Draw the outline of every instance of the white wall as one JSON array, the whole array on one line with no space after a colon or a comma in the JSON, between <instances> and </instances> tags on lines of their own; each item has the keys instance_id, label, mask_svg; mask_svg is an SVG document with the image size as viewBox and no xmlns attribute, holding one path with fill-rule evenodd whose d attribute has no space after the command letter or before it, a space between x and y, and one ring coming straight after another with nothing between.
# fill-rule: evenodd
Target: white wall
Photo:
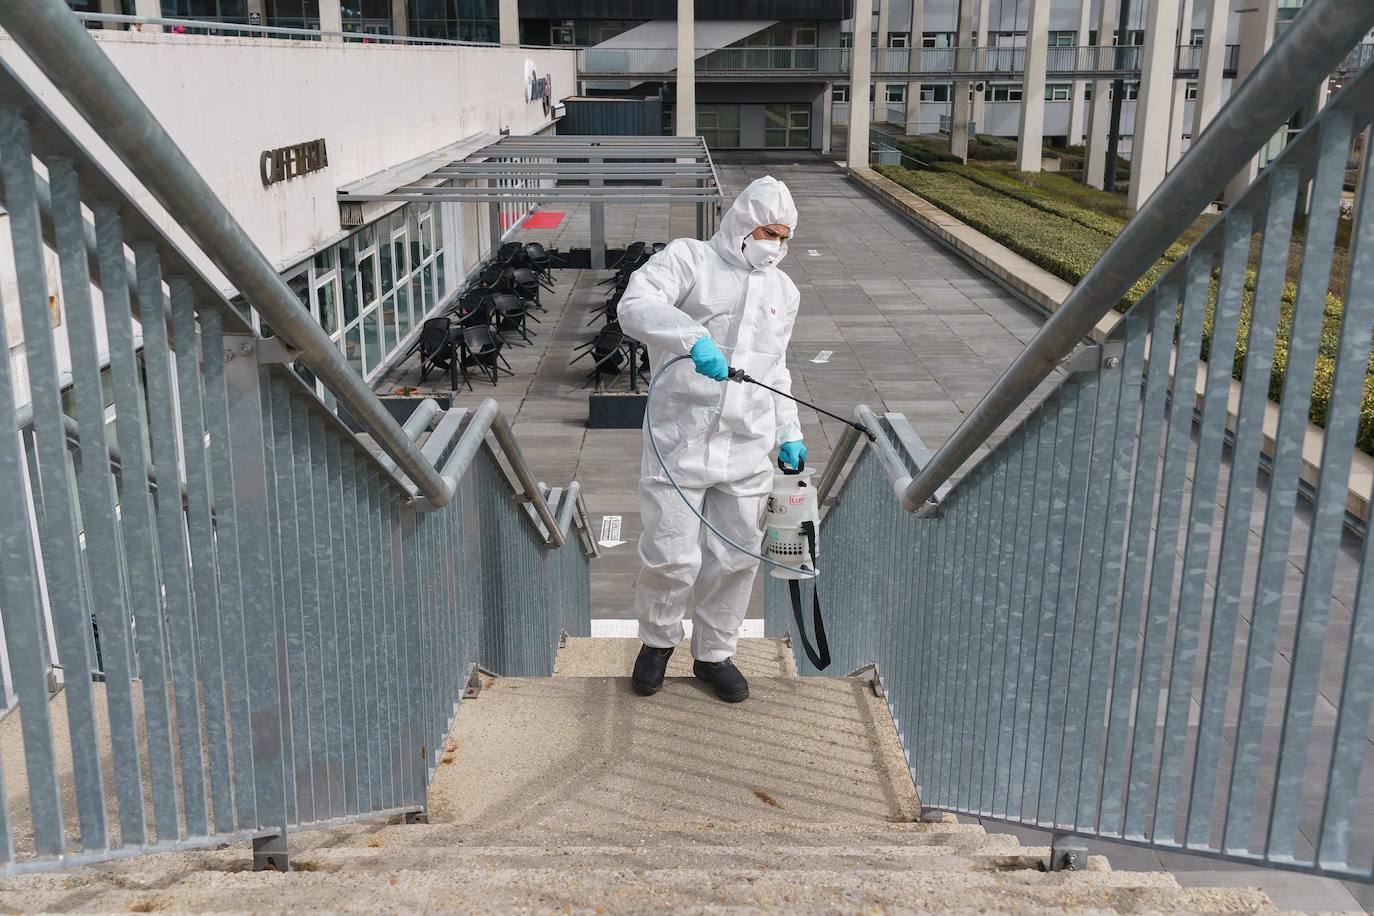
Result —
<instances>
[{"instance_id":1,"label":"white wall","mask_svg":"<svg viewBox=\"0 0 1374 916\"><path fill-rule=\"evenodd\" d=\"M541 102L527 103L523 62L531 58L540 73L551 75L557 99L575 90L575 54L571 51L290 41L107 31L91 33L271 262L280 267L341 232L336 195L339 187L472 135L507 128L514 134L529 134L548 124ZM227 282L193 247L109 150L7 36L0 35L0 54L148 212L199 262L213 281L226 288ZM327 140L328 168L264 188L258 160L262 151L321 138ZM7 219L0 217L0 293L11 352L23 344ZM26 375L22 359L15 359L17 403L27 402ZM66 370L65 326L55 331L60 369ZM55 261L49 258L49 289L58 294Z\"/></svg>"},{"instance_id":2,"label":"white wall","mask_svg":"<svg viewBox=\"0 0 1374 916\"><path fill-rule=\"evenodd\" d=\"M551 74L557 98L575 92L575 55L572 51L291 41L103 31L94 36L258 245L273 263L285 262L340 231L335 191L341 186L479 132L529 134L548 123L541 104L525 101L524 61L531 58L541 74ZM258 169L261 151L325 137L330 164L327 169L263 188ZM81 123L9 39L0 38L0 54L71 124ZM77 136L89 143L93 133L82 124ZM116 176L128 177L116 164Z\"/></svg>"}]
</instances>

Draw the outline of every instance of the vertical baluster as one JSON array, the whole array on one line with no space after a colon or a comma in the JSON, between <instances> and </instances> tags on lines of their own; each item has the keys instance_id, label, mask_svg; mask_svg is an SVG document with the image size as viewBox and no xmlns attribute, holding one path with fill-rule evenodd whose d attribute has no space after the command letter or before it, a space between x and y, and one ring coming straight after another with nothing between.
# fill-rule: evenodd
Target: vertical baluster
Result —
<instances>
[{"instance_id":1,"label":"vertical baluster","mask_svg":"<svg viewBox=\"0 0 1374 916\"><path fill-rule=\"evenodd\" d=\"M249 711L253 752L253 771L256 827L271 834L255 842L256 862L263 865L284 848L289 815L286 777L290 761L286 760L287 700L281 686L281 643L276 606L270 524L269 458L270 390L266 369L257 360L258 343L250 334L224 336L226 398L232 478L243 616Z\"/></svg>"},{"instance_id":2,"label":"vertical baluster","mask_svg":"<svg viewBox=\"0 0 1374 916\"><path fill-rule=\"evenodd\" d=\"M417 512L412 508L404 507L400 512L396 547L399 572L402 578L400 596L405 618L403 671L408 688L403 713L403 744L412 787L411 803L424 802L426 781L423 751L428 741L427 651L429 634L424 624L423 611L419 599L420 571L414 557ZM450 549L456 549L460 542L449 541ZM454 503L450 503L449 511L454 511Z\"/></svg>"},{"instance_id":3,"label":"vertical baluster","mask_svg":"<svg viewBox=\"0 0 1374 916\"><path fill-rule=\"evenodd\" d=\"M267 529L264 533L271 590L270 595L272 611L270 633L274 636L276 666L272 669L277 681L278 714L283 726L282 747L285 814L288 823L298 823L298 800L295 776L295 745L293 739L287 617L287 588L283 557L279 487L277 429L282 420L271 373L263 365L261 409L262 436L264 444L263 461L266 480Z\"/></svg>"},{"instance_id":4,"label":"vertical baluster","mask_svg":"<svg viewBox=\"0 0 1374 916\"><path fill-rule=\"evenodd\" d=\"M348 547L347 551L348 615L353 660L355 761L357 769L358 812L366 812L374 809L373 770L369 753L371 680L370 653L363 621L364 605L362 586L365 540L360 536L364 522L361 515L357 483L356 457L346 440L340 447L345 512L345 531Z\"/></svg>"},{"instance_id":5,"label":"vertical baluster","mask_svg":"<svg viewBox=\"0 0 1374 916\"><path fill-rule=\"evenodd\" d=\"M1149 360L1140 423L1121 604L1105 760L1101 810L1102 832L1112 835L1125 829L1123 818L1126 799L1127 762L1135 721L1131 718L1136 700L1133 694L1138 664L1146 572L1148 568L1154 509L1158 490L1162 433L1178 295L1175 287L1165 285L1137 303L1126 320L1148 322L1150 329ZM1148 726L1153 736L1153 719Z\"/></svg>"},{"instance_id":6,"label":"vertical baluster","mask_svg":"<svg viewBox=\"0 0 1374 916\"><path fill-rule=\"evenodd\" d=\"M1266 853L1270 860L1282 861L1294 858L1309 754L1309 748L1342 529L1371 346L1371 326L1374 322L1374 298L1366 294L1374 285L1374 194L1366 182L1361 188L1351 239L1349 290L1343 313L1321 459L1321 478L1316 495L1309 541L1284 713ZM1232 832L1228 822L1226 842L1240 841L1245 834ZM1369 168L1374 150L1366 143L1365 168Z\"/></svg>"},{"instance_id":7,"label":"vertical baluster","mask_svg":"<svg viewBox=\"0 0 1374 916\"><path fill-rule=\"evenodd\" d=\"M1038 407L1039 422L1031 537L1022 638L1022 663L1018 678L1018 727L1013 737L1013 759L1010 780L1009 811L1016 818L1027 817L1027 796L1031 786L1038 786L1038 748L1033 742L1036 709L1034 703L1034 684L1039 676L1038 663L1040 654L1042 614L1041 604L1046 585L1047 552L1055 468L1055 447L1058 436L1060 391L1056 389ZM1033 777L1032 766L1037 768Z\"/></svg>"},{"instance_id":8,"label":"vertical baluster","mask_svg":"<svg viewBox=\"0 0 1374 916\"><path fill-rule=\"evenodd\" d=\"M1045 655L1047 667L1043 691L1037 691L1038 702L1045 708L1043 719L1045 732L1040 773L1041 784L1037 802L1038 822L1054 824L1067 696L1068 667L1075 627L1075 599L1082 532L1088 458L1092 448L1091 426L1097 379L1074 374L1064 383L1061 420L1055 458L1057 483L1050 532L1050 562L1046 576L1054 588L1045 592L1051 601L1042 603L1042 612L1048 615L1042 622L1041 636L1045 635L1047 627L1053 635Z\"/></svg>"},{"instance_id":9,"label":"vertical baluster","mask_svg":"<svg viewBox=\"0 0 1374 916\"><path fill-rule=\"evenodd\" d=\"M310 442L309 469L305 476L310 482L314 514L315 551L317 575L320 644L321 714L329 817L340 817L347 813L342 762L343 746L342 701L343 681L347 674L340 662L340 653L344 645L339 632L340 621L339 596L336 591L338 568L334 547L339 508L332 491L337 486L328 457L330 438L322 412L314 409L309 415L307 433Z\"/></svg>"},{"instance_id":10,"label":"vertical baluster","mask_svg":"<svg viewBox=\"0 0 1374 916\"><path fill-rule=\"evenodd\" d=\"M1008 521L1012 544L1008 561L1011 577L1008 599L1007 640L1003 679L1000 718L999 753L994 761L994 797L992 815L998 817L1009 817L1011 763L1015 750L1020 673L1023 659L1027 576L1027 557L1030 546L1029 536L1034 507L1035 462L1038 450L1040 415L1036 410L1016 431L1020 456L1016 470L1016 495L1015 512Z\"/></svg>"},{"instance_id":11,"label":"vertical baluster","mask_svg":"<svg viewBox=\"0 0 1374 916\"><path fill-rule=\"evenodd\" d=\"M36 187L27 123L18 108L0 108L0 174L3 178L18 289L45 517L39 533L51 613L65 672L65 697L71 740L78 815L82 849L103 849L107 845L104 800L91 687L90 614L83 579L75 506L69 486L67 449L54 347ZM91 455L89 460L103 462L105 456Z\"/></svg>"},{"instance_id":12,"label":"vertical baluster","mask_svg":"<svg viewBox=\"0 0 1374 916\"><path fill-rule=\"evenodd\" d=\"M20 723L35 850L40 855L64 854L63 818L53 754L52 730L48 707L47 673L43 650L45 633L28 508L21 486L0 487L0 574L4 587L3 613L0 618L4 631L11 678L21 715ZM0 429L11 431L0 440L0 479L17 482L26 478L27 471L15 415L11 359L0 359ZM0 804L0 864L12 861L14 851L10 833L8 804ZM0 321L0 352L10 353L8 334Z\"/></svg>"},{"instance_id":13,"label":"vertical baluster","mask_svg":"<svg viewBox=\"0 0 1374 916\"><path fill-rule=\"evenodd\" d=\"M1243 388L1226 498L1204 680L1187 820L1186 843L1191 846L1212 846L1212 805L1220 775L1221 731L1231 690L1231 659L1234 654L1243 566L1250 539L1250 508L1253 502L1268 375L1268 356L1253 364L1255 379L1250 379L1250 356L1246 356L1246 376L1252 388ZM1221 458L1221 439L1226 433L1227 409L1250 245L1253 213L1234 210L1228 211L1204 402L1194 490L1194 518L1190 521L1189 552L1196 554L1185 559L1179 606L1184 609L1202 602L1213 523L1217 465ZM1271 514L1276 500L1283 501L1282 491L1297 496L1297 471L1292 459L1302 457L1300 443L1278 473L1270 477L1270 513L1265 518L1265 528L1276 522L1284 529L1282 553L1267 557L1277 568L1268 572L1260 559L1260 578L1282 575L1287 563L1287 526L1292 525L1293 503L1288 504L1282 523ZM1317 302L1313 319L1295 313L1286 386L1303 376L1302 363L1305 338L1309 352L1314 352L1323 307ZM1291 436L1295 417L1300 417L1301 439L1307 430L1307 401L1312 389L1311 361L1308 357L1307 384L1285 409L1290 416L1278 429ZM1322 231L1323 221L1334 229L1341 202L1326 200L1331 209L1329 221L1314 208L1309 233ZM1336 195L1340 193L1347 147L1341 146L1336 177ZM1274 205L1292 220L1292 207L1275 198ZM1283 190L1283 182L1271 180L1271 196ZM1263 589L1256 593L1256 604L1263 603ZM1280 448L1275 461L1284 461ZM1325 299L1326 278L1321 285Z\"/></svg>"},{"instance_id":14,"label":"vertical baluster","mask_svg":"<svg viewBox=\"0 0 1374 916\"><path fill-rule=\"evenodd\" d=\"M1119 357L1105 355L1094 372L1095 391L1085 390L1085 397L1094 399L1087 411L1090 424L1091 449L1087 464L1084 520L1073 638L1068 676L1063 745L1060 758L1059 796L1055 822L1071 827L1082 823L1079 810L1085 778L1082 765L1086 745L1099 740L1102 717L1092 718L1089 696L1105 691L1105 684L1096 683L1094 674L1105 683L1106 672L1094 667L1096 636L1101 627L1100 586L1108 534L1108 502L1112 489L1112 476L1123 375Z\"/></svg>"},{"instance_id":15,"label":"vertical baluster","mask_svg":"<svg viewBox=\"0 0 1374 916\"><path fill-rule=\"evenodd\" d=\"M301 601L299 611L302 650L297 662L306 692L305 696L295 698L294 705L305 713L308 754L304 755L311 789L311 819L327 819L332 813L329 782L328 725L325 707L324 656L326 641L322 623L323 614L319 546L317 533L324 507L315 502L313 454L317 441L311 434L312 412L309 395L292 394L290 398L291 434L294 488L294 506ZM301 384L292 378L283 383L290 390Z\"/></svg>"},{"instance_id":16,"label":"vertical baluster","mask_svg":"<svg viewBox=\"0 0 1374 916\"><path fill-rule=\"evenodd\" d=\"M988 685L982 729L986 743L979 762L981 797L978 810L990 814L993 810L1002 735L1002 715L1005 686L1009 679L1007 665L1010 619L1010 593L1015 535L1016 504L1019 496L1019 473L1022 456L1022 436L1019 428L1004 441L999 471L1002 476L1000 488L1001 503L995 514L993 527L996 550L989 553L993 586L988 597L991 607L991 648L988 666Z\"/></svg>"},{"instance_id":17,"label":"vertical baluster","mask_svg":"<svg viewBox=\"0 0 1374 916\"><path fill-rule=\"evenodd\" d=\"M935 673L935 698L934 736L937 743L935 765L926 776L928 791L935 797L943 800L947 789L946 773L951 752L952 736L956 728L952 714L952 693L950 682L953 672L953 646L956 627L953 598L955 577L961 544L964 518L960 496L951 494L942 508L941 528L944 541L938 588L938 611L939 633L937 657L942 660Z\"/></svg>"},{"instance_id":18,"label":"vertical baluster","mask_svg":"<svg viewBox=\"0 0 1374 916\"><path fill-rule=\"evenodd\" d=\"M283 662L286 676L283 696L287 698L284 708L289 715L289 774L292 778L288 797L294 797L293 823L307 823L314 820L314 804L311 774L307 671L304 661L305 645L302 616L303 601L302 592L301 537L298 521L297 486L295 475L296 449L292 433L293 407L290 389L285 378L273 371L270 386L271 411L270 446L273 454L272 469L275 481L276 544L281 570L278 610L285 645Z\"/></svg>"},{"instance_id":19,"label":"vertical baluster","mask_svg":"<svg viewBox=\"0 0 1374 916\"><path fill-rule=\"evenodd\" d=\"M145 320L140 323L143 333L143 365L147 388L149 431L154 465L159 469L159 484L155 504L160 565L169 639L167 647L171 665L185 823L190 836L208 834L195 637L184 521L178 484L180 464L177 447L167 331L163 320ZM135 248L138 298L143 316L158 316L164 299L158 249L141 243Z\"/></svg>"},{"instance_id":20,"label":"vertical baluster","mask_svg":"<svg viewBox=\"0 0 1374 916\"><path fill-rule=\"evenodd\" d=\"M963 572L966 585L965 610L967 625L963 658L964 685L960 691L961 709L959 718L964 730L957 770L960 806L971 811L978 788L971 778L983 744L978 721L978 706L985 693L985 669L987 618L987 604L984 597L992 528L990 521L994 511L996 483L996 463L994 459L990 466L979 469L977 524L973 536L973 563Z\"/></svg>"},{"instance_id":21,"label":"vertical baluster","mask_svg":"<svg viewBox=\"0 0 1374 916\"><path fill-rule=\"evenodd\" d=\"M229 421L229 410L225 379L225 363L233 351L226 349L222 331L222 317L217 310L207 310L201 317L205 417L210 436L209 474L213 487L216 563L219 576L219 599L223 673L228 702L233 758L234 801L238 827L257 825L253 743L248 684L243 587L240 565L240 546Z\"/></svg>"},{"instance_id":22,"label":"vertical baluster","mask_svg":"<svg viewBox=\"0 0 1374 916\"><path fill-rule=\"evenodd\" d=\"M330 431L326 443L326 457L329 487L331 550L334 566L334 616L339 640L341 767L344 791L344 810L348 815L361 811L360 794L360 766L358 760L358 725L361 672L354 633L353 582L351 569L355 559L352 533L356 524L347 500L344 458L347 454L341 445L340 434Z\"/></svg>"},{"instance_id":23,"label":"vertical baluster","mask_svg":"<svg viewBox=\"0 0 1374 916\"><path fill-rule=\"evenodd\" d=\"M1101 818L1101 790L1105 779L1101 766L1106 738L1106 722L1115 644L1118 639L1134 644L1134 629L1127 635L1117 614L1120 604L1127 524L1130 517L1131 486L1149 319L1143 310L1134 310L1122 320L1124 343L1118 382L1113 396L1117 415L1114 424L1104 542L1097 581L1096 624L1088 683L1093 686L1087 698L1087 720L1079 779L1080 789L1075 823L1090 826L1095 831L1103 829ZM1134 668L1132 648L1128 667ZM1112 409L1108 403L1101 410Z\"/></svg>"},{"instance_id":24,"label":"vertical baluster","mask_svg":"<svg viewBox=\"0 0 1374 916\"><path fill-rule=\"evenodd\" d=\"M221 636L216 550L214 540L208 460L205 448L206 428L202 414L201 351L191 287L184 279L172 279L170 283L178 401L186 476L186 521L195 612L194 620L200 682L205 709L206 733L215 831L226 833L233 830L234 819Z\"/></svg>"},{"instance_id":25,"label":"vertical baluster","mask_svg":"<svg viewBox=\"0 0 1374 916\"><path fill-rule=\"evenodd\" d=\"M959 510L963 516L959 550L960 560L956 566L952 606L954 625L952 632L950 698L948 705L955 726L950 729L949 769L945 776L948 796L953 806L961 808L963 801L960 791L967 736L965 715L969 684L970 615L971 611L970 580L979 530L982 478L976 468L966 480L968 487L966 498L960 502Z\"/></svg>"},{"instance_id":26,"label":"vertical baluster","mask_svg":"<svg viewBox=\"0 0 1374 916\"><path fill-rule=\"evenodd\" d=\"M132 686L133 677L128 610L124 589L125 578L120 555L101 380L99 356L91 297L91 284L77 175L70 160L54 159L48 162L54 230L60 261L76 415L83 454L78 477L81 517L84 529L91 590L100 637L102 667L106 676L106 702L110 724L111 753L118 801L121 845L138 845L145 842L146 830L140 760Z\"/></svg>"},{"instance_id":27,"label":"vertical baluster","mask_svg":"<svg viewBox=\"0 0 1374 916\"><path fill-rule=\"evenodd\" d=\"M1149 618L1155 619L1157 601L1162 605L1160 629L1147 632L1147 655L1158 645L1163 653L1167 617L1174 616L1174 640L1167 694L1166 715L1159 757L1161 769L1170 775L1160 779L1155 800L1152 836L1171 843L1176 833L1175 808L1182 780L1181 761L1193 691L1200 620L1197 605L1173 612L1174 572L1178 557L1183 494L1196 400L1196 383L1213 260L1210 250L1196 250L1190 254L1175 359L1175 372L1163 479L1170 483L1162 498L1156 529L1155 564L1152 570ZM1194 484L1202 483L1202 494L1195 489L1192 508L1200 514L1209 510L1213 496L1207 493L1209 478L1218 466L1214 463L1210 468L1195 467ZM1142 687L1142 702L1149 708L1140 721L1150 722L1153 737L1159 681L1155 680ZM1144 830L1148 799L1136 793L1133 800L1139 803L1140 830ZM1151 633L1157 633L1160 643L1151 642ZM1137 756L1132 763L1137 766L1144 758ZM1199 497L1209 504L1205 507L1198 504ZM1137 753L1145 747L1137 742Z\"/></svg>"},{"instance_id":28,"label":"vertical baluster","mask_svg":"<svg viewBox=\"0 0 1374 916\"><path fill-rule=\"evenodd\" d=\"M1288 343L1289 350L1259 555L1258 576L1250 622L1231 774L1222 847L1249 848L1265 731L1287 573L1298 477L1308 420L1315 357L1321 334L1337 208L1331 201L1333 180L1339 196L1349 147L1339 140L1342 118L1335 119L1322 128L1317 176L1313 188L1314 199L1305 241L1302 275ZM1234 617L1239 613L1241 576L1234 575L1219 578L1213 612L1223 635L1235 629ZM1229 532L1241 523L1241 512L1233 512L1229 493L1222 543L1223 563L1243 550L1248 529L1253 471L1246 475L1244 527L1236 527L1234 538L1242 543L1233 548ZM1220 647L1214 691L1222 691L1222 698L1205 696L1203 715L1215 722L1218 704L1224 710L1233 647ZM1211 834L1210 811L1215 788L1205 781L1195 787L1194 811L1208 820L1194 830L1190 822L1190 841L1207 842ZM1199 759L1206 763L1218 757L1220 752L1209 734L1199 746ZM1246 453L1236 452L1252 464L1255 445L1249 445ZM1315 209L1318 201L1333 208L1330 214ZM1257 424L1259 418L1242 415L1242 422ZM1333 386L1331 397L1333 405L1340 395ZM1351 126L1346 121L1344 129L1347 143Z\"/></svg>"}]
</instances>

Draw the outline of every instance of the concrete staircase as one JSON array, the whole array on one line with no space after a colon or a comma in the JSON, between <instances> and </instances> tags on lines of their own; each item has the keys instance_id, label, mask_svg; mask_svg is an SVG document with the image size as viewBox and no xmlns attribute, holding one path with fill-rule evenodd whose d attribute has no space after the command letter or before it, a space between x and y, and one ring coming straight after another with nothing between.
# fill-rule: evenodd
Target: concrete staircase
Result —
<instances>
[{"instance_id":1,"label":"concrete staircase","mask_svg":"<svg viewBox=\"0 0 1374 916\"><path fill-rule=\"evenodd\" d=\"M674 657L664 692L647 699L633 695L626 678L637 644L634 640L571 640L552 679L488 679L479 697L464 704L432 785L430 825L368 824L292 836L293 873L250 872L243 847L150 857L0 881L0 908L7 910L406 910L627 912L632 911L833 911L914 910L1241 912L1270 908L1264 893L1247 889L1182 889L1168 873L1113 872L1104 858L1092 857L1083 871L1044 873L1038 865L1045 852L967 823L916 823L919 807L888 712L864 680L796 677L787 648L774 640L746 640L736 661L751 679L752 699L735 706L720 703L690 677L685 648Z\"/></svg>"}]
</instances>

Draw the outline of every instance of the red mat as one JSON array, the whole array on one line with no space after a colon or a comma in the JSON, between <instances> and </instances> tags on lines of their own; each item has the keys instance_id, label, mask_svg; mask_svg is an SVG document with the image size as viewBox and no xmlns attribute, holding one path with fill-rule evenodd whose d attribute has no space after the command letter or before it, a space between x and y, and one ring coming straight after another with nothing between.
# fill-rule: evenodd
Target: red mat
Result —
<instances>
[{"instance_id":1,"label":"red mat","mask_svg":"<svg viewBox=\"0 0 1374 916\"><path fill-rule=\"evenodd\" d=\"M531 229L554 229L564 220L565 213L558 211L539 211L530 215L524 224L524 228Z\"/></svg>"}]
</instances>

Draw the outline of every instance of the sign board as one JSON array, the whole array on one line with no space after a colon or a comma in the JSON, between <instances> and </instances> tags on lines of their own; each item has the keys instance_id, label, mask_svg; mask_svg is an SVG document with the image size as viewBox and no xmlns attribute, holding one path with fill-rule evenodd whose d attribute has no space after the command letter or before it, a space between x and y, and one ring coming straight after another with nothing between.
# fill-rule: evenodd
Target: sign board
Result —
<instances>
[{"instance_id":1,"label":"sign board","mask_svg":"<svg viewBox=\"0 0 1374 916\"><path fill-rule=\"evenodd\" d=\"M545 116L550 116L553 104L551 74L545 74L542 78L538 75L536 66L532 60L526 59L524 63L527 102L541 102Z\"/></svg>"},{"instance_id":2,"label":"sign board","mask_svg":"<svg viewBox=\"0 0 1374 916\"><path fill-rule=\"evenodd\" d=\"M276 149L263 151L260 155L260 174L264 187L326 168L329 164L325 138Z\"/></svg>"}]
</instances>

